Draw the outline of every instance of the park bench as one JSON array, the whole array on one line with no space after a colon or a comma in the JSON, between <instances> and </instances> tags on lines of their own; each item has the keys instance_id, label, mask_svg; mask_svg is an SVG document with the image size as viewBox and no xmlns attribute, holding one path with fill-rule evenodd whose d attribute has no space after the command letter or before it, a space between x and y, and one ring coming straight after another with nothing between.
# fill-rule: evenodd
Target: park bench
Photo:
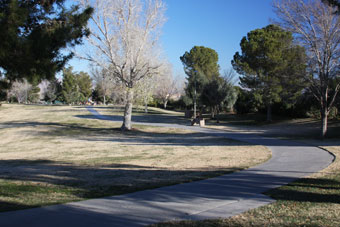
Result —
<instances>
[{"instance_id":1,"label":"park bench","mask_svg":"<svg viewBox=\"0 0 340 227\"><path fill-rule=\"evenodd\" d=\"M191 121L191 125L193 126L196 125L200 125L201 127L205 126L205 119L203 118L199 115L197 115L196 118L195 118Z\"/></svg>"}]
</instances>

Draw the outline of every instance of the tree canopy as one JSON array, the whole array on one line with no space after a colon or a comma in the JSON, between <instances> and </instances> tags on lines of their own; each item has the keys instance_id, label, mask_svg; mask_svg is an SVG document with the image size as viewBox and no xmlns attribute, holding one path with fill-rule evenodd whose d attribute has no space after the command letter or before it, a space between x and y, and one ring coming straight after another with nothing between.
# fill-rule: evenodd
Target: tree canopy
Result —
<instances>
[{"instance_id":1,"label":"tree canopy","mask_svg":"<svg viewBox=\"0 0 340 227\"><path fill-rule=\"evenodd\" d=\"M165 20L164 14L165 10L165 5L162 0L152 0L148 1L136 0L80 0L83 6L93 5L95 11L91 19L90 27L91 33L87 42L93 47L83 51L82 58L89 60L95 65L110 72L112 79L119 80L126 88L126 103L124 113L123 123L121 127L122 130L131 130L132 126L131 118L132 116L132 109L134 98L134 87L142 80L147 77L151 77L159 73L160 66L162 65L160 54L161 52L158 43L161 28Z\"/></svg>"},{"instance_id":2,"label":"tree canopy","mask_svg":"<svg viewBox=\"0 0 340 227\"><path fill-rule=\"evenodd\" d=\"M89 35L89 31L85 28L93 10L92 8L86 8L82 12L76 4L68 9L64 5L65 0L51 0L47 1L35 0L0 0L0 69L10 81L17 79L26 78L30 81L44 78L49 79L53 78L56 72L60 71L68 60L74 55L65 51L65 48L82 43L82 37Z\"/></svg>"},{"instance_id":3,"label":"tree canopy","mask_svg":"<svg viewBox=\"0 0 340 227\"><path fill-rule=\"evenodd\" d=\"M332 6L338 7L337 8L337 13L340 13L339 9L340 7L340 1L338 0L321 0L324 2Z\"/></svg>"},{"instance_id":4,"label":"tree canopy","mask_svg":"<svg viewBox=\"0 0 340 227\"><path fill-rule=\"evenodd\" d=\"M241 41L241 47L242 53L236 52L232 61L232 65L237 72L244 76L240 77L241 86L251 90L267 108L267 120L271 121L271 105L281 99L281 95L283 91L287 92L291 88L296 88L291 90L293 93L298 91L302 87L296 86L302 83L297 74L305 73L305 58L304 49L299 46L293 45L293 37L291 33L282 29L275 25L269 25L261 29L257 29L250 32ZM289 84L294 85L290 87Z\"/></svg>"},{"instance_id":5,"label":"tree canopy","mask_svg":"<svg viewBox=\"0 0 340 227\"><path fill-rule=\"evenodd\" d=\"M196 114L196 105L201 106L201 95L205 86L211 81L218 80L220 75L219 73L218 56L217 52L210 48L202 46L194 46L189 52L185 52L183 56L180 57L184 67L184 70L187 76L187 86L185 90L188 101L191 99L194 106L194 114Z\"/></svg>"},{"instance_id":6,"label":"tree canopy","mask_svg":"<svg viewBox=\"0 0 340 227\"><path fill-rule=\"evenodd\" d=\"M66 103L72 104L80 102L86 102L89 97L91 96L92 92L92 81L90 77L87 73L83 72L75 73L72 70L74 69L71 67L63 69L63 75L62 92L63 98Z\"/></svg>"},{"instance_id":7,"label":"tree canopy","mask_svg":"<svg viewBox=\"0 0 340 227\"><path fill-rule=\"evenodd\" d=\"M76 76L78 87L79 85L79 90L82 95L84 98L84 100L86 100L91 96L92 92L92 80L89 74L85 72L79 72Z\"/></svg>"},{"instance_id":8,"label":"tree canopy","mask_svg":"<svg viewBox=\"0 0 340 227\"><path fill-rule=\"evenodd\" d=\"M196 72L203 74L206 78L210 80L218 77L219 75L218 55L216 51L210 48L202 46L195 46L188 52L184 52L186 53L182 56L180 58L184 66L185 73L190 77Z\"/></svg>"},{"instance_id":9,"label":"tree canopy","mask_svg":"<svg viewBox=\"0 0 340 227\"><path fill-rule=\"evenodd\" d=\"M228 80L222 79L218 79L210 81L204 86L200 99L201 98L203 104L211 109L211 118L214 119L216 115L218 119L218 115L221 109L224 107L226 108L232 105L233 105L236 100L236 92L232 84L227 81Z\"/></svg>"},{"instance_id":10,"label":"tree canopy","mask_svg":"<svg viewBox=\"0 0 340 227\"><path fill-rule=\"evenodd\" d=\"M340 91L340 74L339 70L340 62L339 56L340 50L340 16L337 7L333 5L339 1L329 1L334 4L325 3L325 1L317 0L303 1L305 0L298 0L292 1L288 0L274 1L274 8L279 20L279 24L284 28L294 34L298 43L305 48L307 55L308 69L308 76L303 77L309 82L308 88L319 103L320 107L320 112L322 120L321 137L326 137L327 129L328 116L336 100L337 95Z\"/></svg>"}]
</instances>

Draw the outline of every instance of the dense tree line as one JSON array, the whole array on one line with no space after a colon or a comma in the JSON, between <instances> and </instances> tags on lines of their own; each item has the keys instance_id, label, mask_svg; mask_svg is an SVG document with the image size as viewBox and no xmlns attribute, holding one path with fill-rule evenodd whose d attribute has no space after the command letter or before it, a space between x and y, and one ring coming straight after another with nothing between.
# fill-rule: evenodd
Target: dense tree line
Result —
<instances>
[{"instance_id":1,"label":"dense tree line","mask_svg":"<svg viewBox=\"0 0 340 227\"><path fill-rule=\"evenodd\" d=\"M94 69L90 75L84 72L74 72L72 67L62 69L61 80L55 79L41 81L43 82L33 84L28 82L27 79L14 81L10 87L4 87L0 100L7 100L12 102L27 103L36 103L41 102L65 104L83 104L88 103L109 104L124 104L125 89L121 82L112 79L106 70ZM151 103L166 108L169 101L173 99L173 95L180 92L179 83L173 76L171 69L167 68L163 73L151 77L147 77L139 82L134 89L134 104L141 106L146 106L147 113L147 106ZM3 83L7 86L9 84Z\"/></svg>"}]
</instances>

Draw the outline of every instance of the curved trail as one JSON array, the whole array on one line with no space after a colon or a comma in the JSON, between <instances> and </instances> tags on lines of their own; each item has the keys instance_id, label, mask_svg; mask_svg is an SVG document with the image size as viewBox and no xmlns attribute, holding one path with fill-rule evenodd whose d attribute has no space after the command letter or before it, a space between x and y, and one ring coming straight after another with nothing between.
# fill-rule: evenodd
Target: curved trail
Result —
<instances>
[{"instance_id":1,"label":"curved trail","mask_svg":"<svg viewBox=\"0 0 340 227\"><path fill-rule=\"evenodd\" d=\"M148 224L177 219L192 219L196 220L218 218L226 218L263 205L274 202L274 200L262 194L266 191L286 184L302 177L310 175L325 168L333 161L333 157L327 152L319 148L296 142L264 137L255 135L221 131L204 128L162 123L143 123L135 122L132 124L143 124L187 129L212 134L219 137L223 137L266 146L272 151L272 158L267 162L252 168L223 176L200 181L122 195L46 207L2 213L0 215L0 226L7 226L116 226L143 226ZM91 107L87 108L96 118L104 120L114 120L110 117L101 115Z\"/></svg>"}]
</instances>

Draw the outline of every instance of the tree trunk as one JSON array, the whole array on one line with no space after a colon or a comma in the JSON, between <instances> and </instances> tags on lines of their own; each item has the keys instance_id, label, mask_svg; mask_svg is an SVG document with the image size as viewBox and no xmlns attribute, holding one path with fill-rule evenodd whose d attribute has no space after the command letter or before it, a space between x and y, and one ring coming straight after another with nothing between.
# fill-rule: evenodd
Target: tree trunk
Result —
<instances>
[{"instance_id":1,"label":"tree trunk","mask_svg":"<svg viewBox=\"0 0 340 227\"><path fill-rule=\"evenodd\" d=\"M168 101L166 101L168 100L164 101L164 106L163 104L165 110L167 107L167 105Z\"/></svg>"},{"instance_id":2,"label":"tree trunk","mask_svg":"<svg viewBox=\"0 0 340 227\"><path fill-rule=\"evenodd\" d=\"M194 101L194 111L193 115L195 119L197 116L197 112L196 107L197 109L196 104L196 98Z\"/></svg>"},{"instance_id":3,"label":"tree trunk","mask_svg":"<svg viewBox=\"0 0 340 227\"><path fill-rule=\"evenodd\" d=\"M211 107L211 119L215 119L215 107Z\"/></svg>"},{"instance_id":4,"label":"tree trunk","mask_svg":"<svg viewBox=\"0 0 340 227\"><path fill-rule=\"evenodd\" d=\"M148 113L148 104L149 103L145 102L145 108L144 109L145 113Z\"/></svg>"},{"instance_id":5,"label":"tree trunk","mask_svg":"<svg viewBox=\"0 0 340 227\"><path fill-rule=\"evenodd\" d=\"M216 123L220 124L219 123L219 109L217 106L216 111Z\"/></svg>"},{"instance_id":6,"label":"tree trunk","mask_svg":"<svg viewBox=\"0 0 340 227\"><path fill-rule=\"evenodd\" d=\"M328 113L327 108L321 108L321 117L322 125L321 138L324 139L327 133L328 116Z\"/></svg>"},{"instance_id":7,"label":"tree trunk","mask_svg":"<svg viewBox=\"0 0 340 227\"><path fill-rule=\"evenodd\" d=\"M132 126L131 125L132 109L133 95L133 90L129 88L127 91L126 96L126 102L125 106L124 115L123 123L121 127L122 132L123 131L127 130L131 130Z\"/></svg>"},{"instance_id":8,"label":"tree trunk","mask_svg":"<svg viewBox=\"0 0 340 227\"><path fill-rule=\"evenodd\" d=\"M272 113L271 104L268 104L267 107L267 121L270 122L272 121Z\"/></svg>"},{"instance_id":9,"label":"tree trunk","mask_svg":"<svg viewBox=\"0 0 340 227\"><path fill-rule=\"evenodd\" d=\"M104 94L103 98L103 102L105 102L102 104L106 105L106 98Z\"/></svg>"}]
</instances>

